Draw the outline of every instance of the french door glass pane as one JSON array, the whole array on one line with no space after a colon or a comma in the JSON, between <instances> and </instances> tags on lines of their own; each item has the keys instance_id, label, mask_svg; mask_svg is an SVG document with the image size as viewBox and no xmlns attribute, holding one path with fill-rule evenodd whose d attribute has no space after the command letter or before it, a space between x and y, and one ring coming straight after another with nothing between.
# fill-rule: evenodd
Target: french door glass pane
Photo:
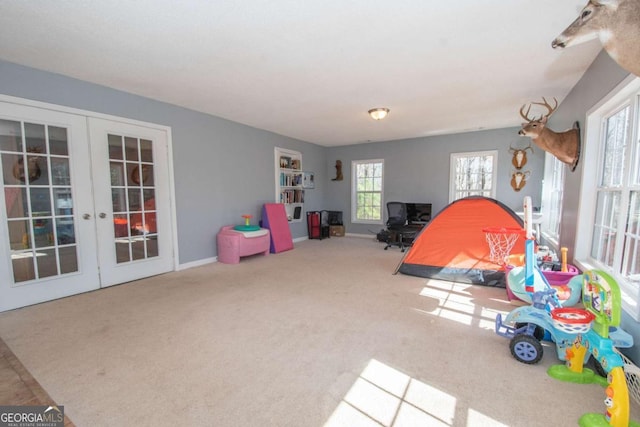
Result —
<instances>
[{"instance_id":1,"label":"french door glass pane","mask_svg":"<svg viewBox=\"0 0 640 427\"><path fill-rule=\"evenodd\" d=\"M45 126L41 124L24 123L25 135L25 140L28 148L27 152L34 153L47 154L47 148L45 132Z\"/></svg>"},{"instance_id":2,"label":"french door glass pane","mask_svg":"<svg viewBox=\"0 0 640 427\"><path fill-rule=\"evenodd\" d=\"M126 263L158 256L154 176L153 153L153 141L123 135L109 134L108 139L113 217L114 221L114 241L117 263Z\"/></svg>"},{"instance_id":3,"label":"french door glass pane","mask_svg":"<svg viewBox=\"0 0 640 427\"><path fill-rule=\"evenodd\" d=\"M78 271L77 248L73 216L73 204L70 171L70 159L67 136L67 129L40 123L0 120L0 155L2 166L2 179L13 272L14 282L18 283L70 273Z\"/></svg>"},{"instance_id":4,"label":"french door glass pane","mask_svg":"<svg viewBox=\"0 0 640 427\"><path fill-rule=\"evenodd\" d=\"M51 162L52 184L58 186L67 186L71 185L70 178L69 159L66 157L51 157Z\"/></svg>"},{"instance_id":5,"label":"french door glass pane","mask_svg":"<svg viewBox=\"0 0 640 427\"><path fill-rule=\"evenodd\" d=\"M22 138L21 122L17 121L3 120L0 119L0 151L9 152L22 152L23 143Z\"/></svg>"},{"instance_id":6,"label":"french door glass pane","mask_svg":"<svg viewBox=\"0 0 640 427\"><path fill-rule=\"evenodd\" d=\"M67 129L53 126L48 126L49 136L49 150L50 154L64 156L68 156Z\"/></svg>"}]
</instances>

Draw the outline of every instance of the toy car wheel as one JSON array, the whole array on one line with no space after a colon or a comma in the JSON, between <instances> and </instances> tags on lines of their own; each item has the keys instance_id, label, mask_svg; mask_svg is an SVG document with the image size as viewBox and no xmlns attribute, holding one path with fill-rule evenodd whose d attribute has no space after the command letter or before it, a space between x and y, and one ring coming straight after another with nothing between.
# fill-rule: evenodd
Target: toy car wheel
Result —
<instances>
[{"instance_id":1,"label":"toy car wheel","mask_svg":"<svg viewBox=\"0 0 640 427\"><path fill-rule=\"evenodd\" d=\"M536 325L535 328L533 336L540 341L544 339L545 333L545 329L540 326ZM516 329L519 329L527 325L527 323L516 323L515 325Z\"/></svg>"},{"instance_id":2,"label":"toy car wheel","mask_svg":"<svg viewBox=\"0 0 640 427\"><path fill-rule=\"evenodd\" d=\"M520 362L527 364L535 364L541 360L543 355L543 348L540 342L535 337L524 334L514 336L510 342L510 350L513 357Z\"/></svg>"}]
</instances>

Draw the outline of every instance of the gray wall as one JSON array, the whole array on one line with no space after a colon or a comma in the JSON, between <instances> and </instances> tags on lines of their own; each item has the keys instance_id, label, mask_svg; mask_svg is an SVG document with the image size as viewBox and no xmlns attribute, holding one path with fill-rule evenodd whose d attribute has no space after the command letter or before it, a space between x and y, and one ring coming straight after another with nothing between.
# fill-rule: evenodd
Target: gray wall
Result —
<instances>
[{"instance_id":1,"label":"gray wall","mask_svg":"<svg viewBox=\"0 0 640 427\"><path fill-rule=\"evenodd\" d=\"M303 158L303 169L315 172L316 188L306 192L306 209L317 210L322 208L326 180L325 151L322 147L183 108L66 77L0 61L0 93L8 95L170 126L172 132L179 260L183 264L213 257L217 254L215 235L222 225L243 223L242 214L253 214L255 219L259 219L262 203L275 201L274 146L301 151ZM293 238L306 237L306 222L292 223Z\"/></svg>"},{"instance_id":2,"label":"gray wall","mask_svg":"<svg viewBox=\"0 0 640 427\"><path fill-rule=\"evenodd\" d=\"M516 148L525 148L531 140L517 135L519 128L499 129L367 144L360 144L327 149L327 168L326 173L330 176L335 176L335 160L341 160L343 165L344 181L330 181L325 199L329 209L344 211L345 227L348 233L365 234L380 231L380 226L368 224L351 224L351 160L384 159L385 164L384 201L424 202L433 204L433 214L437 213L449 203L449 187L450 157L451 153L492 150L498 150L497 190L496 198L514 210L521 211L524 197L531 196L534 207L539 207L544 164L544 151L534 147L533 153L528 152L528 161L523 170L531 170L531 175L524 188L520 192L516 192L510 187L511 174L514 169L511 163L513 154L509 152L510 145ZM517 110L520 106L514 106L514 115L518 114Z\"/></svg>"}]
</instances>

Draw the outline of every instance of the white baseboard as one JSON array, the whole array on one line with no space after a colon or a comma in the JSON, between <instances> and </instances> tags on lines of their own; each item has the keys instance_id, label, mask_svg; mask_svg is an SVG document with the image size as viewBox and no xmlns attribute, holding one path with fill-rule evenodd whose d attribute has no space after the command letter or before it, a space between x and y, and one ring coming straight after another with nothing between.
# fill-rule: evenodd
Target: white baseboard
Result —
<instances>
[{"instance_id":1,"label":"white baseboard","mask_svg":"<svg viewBox=\"0 0 640 427\"><path fill-rule=\"evenodd\" d=\"M377 236L369 234L350 233L345 233L345 236L349 237L364 238L370 238L375 240Z\"/></svg>"},{"instance_id":2,"label":"white baseboard","mask_svg":"<svg viewBox=\"0 0 640 427\"><path fill-rule=\"evenodd\" d=\"M210 257L212 258L207 258L182 264L179 264L176 269L176 271L186 270L187 269L196 267L212 263L217 262L217 257Z\"/></svg>"}]
</instances>

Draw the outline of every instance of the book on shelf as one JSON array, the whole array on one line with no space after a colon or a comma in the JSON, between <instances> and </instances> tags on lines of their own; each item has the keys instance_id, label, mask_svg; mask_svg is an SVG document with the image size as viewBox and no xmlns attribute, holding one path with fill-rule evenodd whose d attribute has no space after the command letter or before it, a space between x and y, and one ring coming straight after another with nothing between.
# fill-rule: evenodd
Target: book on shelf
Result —
<instances>
[{"instance_id":1,"label":"book on shelf","mask_svg":"<svg viewBox=\"0 0 640 427\"><path fill-rule=\"evenodd\" d=\"M302 184L303 178L302 174L293 174L284 172L280 172L280 186L301 186Z\"/></svg>"},{"instance_id":2,"label":"book on shelf","mask_svg":"<svg viewBox=\"0 0 640 427\"><path fill-rule=\"evenodd\" d=\"M280 202L285 204L300 203L304 203L304 190L294 189L288 189L280 192Z\"/></svg>"}]
</instances>

